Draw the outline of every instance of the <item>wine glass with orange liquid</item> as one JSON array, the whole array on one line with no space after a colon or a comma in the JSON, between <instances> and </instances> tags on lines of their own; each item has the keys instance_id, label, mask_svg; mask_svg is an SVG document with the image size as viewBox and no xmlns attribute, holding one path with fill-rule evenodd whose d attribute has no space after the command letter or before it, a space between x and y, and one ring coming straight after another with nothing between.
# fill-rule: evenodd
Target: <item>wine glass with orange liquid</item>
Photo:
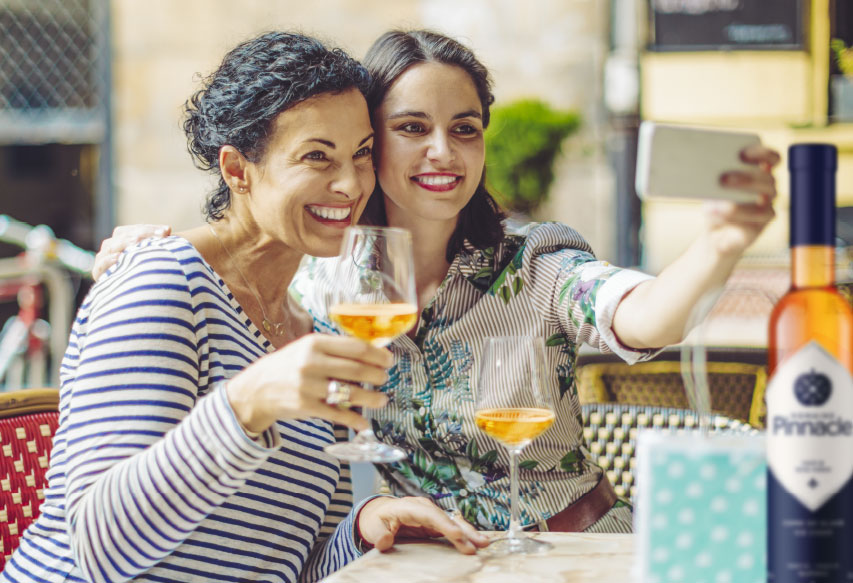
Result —
<instances>
[{"instance_id":1,"label":"wine glass with orange liquid","mask_svg":"<svg viewBox=\"0 0 853 583\"><path fill-rule=\"evenodd\" d=\"M406 229L382 227L354 226L346 229L335 273L335 286L328 315L343 332L378 346L385 346L398 336L410 330L417 321L417 307L411 235ZM402 449L379 442L370 428L359 432L352 441L336 443L325 448L328 453L345 460L389 463L403 459L406 455Z\"/></svg>"},{"instance_id":2,"label":"wine glass with orange liquid","mask_svg":"<svg viewBox=\"0 0 853 583\"><path fill-rule=\"evenodd\" d=\"M479 552L494 555L541 553L553 548L549 543L533 539L525 534L521 527L519 515L519 487L518 474L519 455L523 448L552 425L555 418L551 397L544 383L544 344L541 338L519 336L486 338L477 386L477 394L475 420L478 428L507 448L510 458L511 515L507 536L492 542Z\"/></svg>"}]
</instances>

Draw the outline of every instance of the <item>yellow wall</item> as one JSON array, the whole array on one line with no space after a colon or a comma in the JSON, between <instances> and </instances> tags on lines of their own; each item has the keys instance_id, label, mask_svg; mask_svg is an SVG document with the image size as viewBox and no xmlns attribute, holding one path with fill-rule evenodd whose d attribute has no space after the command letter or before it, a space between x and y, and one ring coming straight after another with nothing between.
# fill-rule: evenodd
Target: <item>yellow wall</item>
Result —
<instances>
[{"instance_id":1,"label":"yellow wall","mask_svg":"<svg viewBox=\"0 0 853 583\"><path fill-rule=\"evenodd\" d=\"M838 205L853 205L853 124L827 124L829 17L829 0L812 0L811 7L808 51L748 51L677 53L645 53L641 59L642 118L651 120L726 128L757 132L765 144L779 151L784 158L775 171L779 196L776 204L777 218L747 254L765 256L785 256L788 239L788 184L786 152L790 144L800 142L831 142L839 147ZM674 258L689 244L704 221L701 204L685 202L645 201L643 211L644 266L651 272L657 272Z\"/></svg>"},{"instance_id":2,"label":"yellow wall","mask_svg":"<svg viewBox=\"0 0 853 583\"><path fill-rule=\"evenodd\" d=\"M641 59L642 89L642 114L645 119L664 120L675 122L724 124L751 123L808 123L811 119L811 64L809 56L803 52L738 52L646 53Z\"/></svg>"}]
</instances>

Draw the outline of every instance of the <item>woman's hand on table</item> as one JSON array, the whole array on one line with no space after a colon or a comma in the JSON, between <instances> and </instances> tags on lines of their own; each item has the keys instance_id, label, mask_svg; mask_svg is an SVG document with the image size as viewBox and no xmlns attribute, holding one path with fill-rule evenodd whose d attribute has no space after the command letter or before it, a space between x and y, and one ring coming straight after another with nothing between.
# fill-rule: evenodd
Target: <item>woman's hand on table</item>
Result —
<instances>
[{"instance_id":1,"label":"woman's hand on table","mask_svg":"<svg viewBox=\"0 0 853 583\"><path fill-rule=\"evenodd\" d=\"M141 224L120 226L115 228L110 238L104 240L96 256L92 270L93 279L97 280L100 276L116 263L120 254L128 247L147 238L160 238L168 236L171 232L171 227L167 225Z\"/></svg>"},{"instance_id":2,"label":"woman's hand on table","mask_svg":"<svg viewBox=\"0 0 853 583\"><path fill-rule=\"evenodd\" d=\"M378 497L366 503L359 513L357 521L357 529L363 541L383 552L390 549L396 541L409 538L423 538L444 537L453 544L458 551L464 554L474 554L477 549L488 545L489 539L464 520L451 518L429 499L421 497L406 497L402 498Z\"/></svg>"}]
</instances>

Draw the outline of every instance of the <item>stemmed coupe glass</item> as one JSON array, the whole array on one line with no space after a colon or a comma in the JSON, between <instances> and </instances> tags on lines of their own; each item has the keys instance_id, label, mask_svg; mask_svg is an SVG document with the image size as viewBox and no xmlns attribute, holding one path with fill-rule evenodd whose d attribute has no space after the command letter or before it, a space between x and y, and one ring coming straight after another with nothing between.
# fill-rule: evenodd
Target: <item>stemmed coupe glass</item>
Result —
<instances>
[{"instance_id":1,"label":"stemmed coupe glass","mask_svg":"<svg viewBox=\"0 0 853 583\"><path fill-rule=\"evenodd\" d=\"M354 226L346 228L335 274L334 288L329 308L329 316L343 332L371 343L376 346L386 346L396 337L409 331L417 321L417 307L411 235L406 229L383 227ZM379 463L389 463L403 459L406 455L402 449L385 444L376 439L372 429L364 429L352 441L333 444L325 448L327 452L341 459Z\"/></svg>"},{"instance_id":2,"label":"stemmed coupe glass","mask_svg":"<svg viewBox=\"0 0 853 583\"><path fill-rule=\"evenodd\" d=\"M551 398L544 383L544 344L541 338L525 336L487 338L484 345L477 390L475 421L479 429L506 446L510 456L511 516L506 537L495 540L479 552L494 555L541 553L552 548L551 544L528 537L521 528L519 513L519 487L518 474L519 455L523 448L553 424L555 416Z\"/></svg>"}]
</instances>

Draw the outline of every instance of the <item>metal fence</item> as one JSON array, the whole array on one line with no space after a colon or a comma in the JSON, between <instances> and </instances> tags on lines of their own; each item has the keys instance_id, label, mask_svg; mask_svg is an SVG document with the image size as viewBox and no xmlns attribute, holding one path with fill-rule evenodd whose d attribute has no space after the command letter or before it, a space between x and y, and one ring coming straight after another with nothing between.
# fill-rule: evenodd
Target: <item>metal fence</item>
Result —
<instances>
[{"instance_id":1,"label":"metal fence","mask_svg":"<svg viewBox=\"0 0 853 583\"><path fill-rule=\"evenodd\" d=\"M102 144L108 133L109 90L108 0L0 0L0 144L48 143L52 142Z\"/></svg>"}]
</instances>

